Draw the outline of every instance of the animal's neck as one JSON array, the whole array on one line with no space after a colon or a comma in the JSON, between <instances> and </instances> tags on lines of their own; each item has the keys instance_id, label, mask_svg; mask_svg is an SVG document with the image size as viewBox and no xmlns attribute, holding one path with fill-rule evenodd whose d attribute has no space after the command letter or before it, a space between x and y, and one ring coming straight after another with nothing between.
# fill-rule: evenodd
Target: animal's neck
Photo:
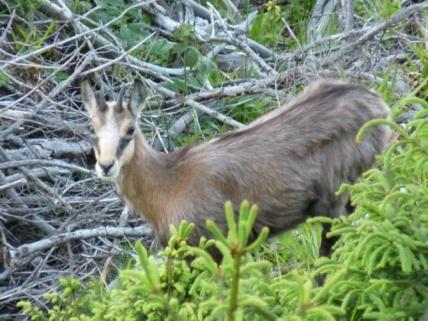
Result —
<instances>
[{"instance_id":1,"label":"animal's neck","mask_svg":"<svg viewBox=\"0 0 428 321\"><path fill-rule=\"evenodd\" d=\"M117 185L119 192L132 207L138 212L142 212L146 219L156 226L158 223L158 212L162 210L158 207L165 202L164 198L168 196L164 188L168 187L171 177L168 172L162 165L162 154L154 150L147 142L139 130L135 137L135 144L134 153L130 161L122 167L121 172L117 181Z\"/></svg>"}]
</instances>

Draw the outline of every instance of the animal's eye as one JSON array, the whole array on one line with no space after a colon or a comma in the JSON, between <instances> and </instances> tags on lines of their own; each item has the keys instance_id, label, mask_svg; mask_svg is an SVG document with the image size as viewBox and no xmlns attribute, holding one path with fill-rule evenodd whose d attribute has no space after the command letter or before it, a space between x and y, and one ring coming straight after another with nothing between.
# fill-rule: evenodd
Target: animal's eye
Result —
<instances>
[{"instance_id":1,"label":"animal's eye","mask_svg":"<svg viewBox=\"0 0 428 321\"><path fill-rule=\"evenodd\" d=\"M136 128L132 126L130 127L129 127L126 133L127 136L132 136L134 133L135 129Z\"/></svg>"},{"instance_id":2,"label":"animal's eye","mask_svg":"<svg viewBox=\"0 0 428 321\"><path fill-rule=\"evenodd\" d=\"M89 130L89 137L93 142L96 138L96 134L95 131L93 127L90 127Z\"/></svg>"},{"instance_id":3,"label":"animal's eye","mask_svg":"<svg viewBox=\"0 0 428 321\"><path fill-rule=\"evenodd\" d=\"M90 139L95 146L98 142L98 138L95 134L91 134L93 135L90 135Z\"/></svg>"}]
</instances>

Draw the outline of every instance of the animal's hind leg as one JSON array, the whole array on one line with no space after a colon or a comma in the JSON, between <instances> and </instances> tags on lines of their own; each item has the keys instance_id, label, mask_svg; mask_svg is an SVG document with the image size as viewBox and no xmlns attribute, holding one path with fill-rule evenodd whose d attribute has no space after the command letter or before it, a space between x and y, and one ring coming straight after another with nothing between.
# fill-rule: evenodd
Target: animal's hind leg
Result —
<instances>
[{"instance_id":1,"label":"animal's hind leg","mask_svg":"<svg viewBox=\"0 0 428 321\"><path fill-rule=\"evenodd\" d=\"M342 195L339 197L335 196L332 200L327 201L322 199L313 204L311 208L310 216L325 216L334 218L346 213L345 206L348 200L348 195ZM321 244L319 252L320 256L331 256L332 248L336 242L338 238L336 237L327 237L327 235L330 230L330 224L322 224Z\"/></svg>"},{"instance_id":2,"label":"animal's hind leg","mask_svg":"<svg viewBox=\"0 0 428 321\"><path fill-rule=\"evenodd\" d=\"M355 205L354 207L351 203L351 201L349 198L347 202L346 201L345 209L346 215L349 215L355 211Z\"/></svg>"},{"instance_id":3,"label":"animal's hind leg","mask_svg":"<svg viewBox=\"0 0 428 321\"><path fill-rule=\"evenodd\" d=\"M338 237L327 237L328 232L330 232L330 224L322 224L321 244L320 247L319 251L319 255L322 256L330 257L331 253L332 253L332 249L334 245L338 239Z\"/></svg>"}]
</instances>

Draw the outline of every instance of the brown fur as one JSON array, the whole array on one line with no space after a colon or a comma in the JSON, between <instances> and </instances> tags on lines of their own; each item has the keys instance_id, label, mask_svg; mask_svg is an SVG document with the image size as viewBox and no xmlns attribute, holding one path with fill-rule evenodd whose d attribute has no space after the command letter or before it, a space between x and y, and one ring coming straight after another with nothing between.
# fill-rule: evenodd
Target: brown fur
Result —
<instances>
[{"instance_id":1,"label":"brown fur","mask_svg":"<svg viewBox=\"0 0 428 321\"><path fill-rule=\"evenodd\" d=\"M375 155L384 151L391 134L387 127L379 126L370 130L360 145L355 143L355 136L363 124L373 118L389 118L389 108L373 93L359 86L333 81L322 81L311 86L287 105L260 118L244 128L194 147L188 147L170 154L158 153L149 146L138 129L135 135L135 148L131 159L121 167L116 183L119 192L132 207L152 224L161 243L166 245L170 223L177 226L182 219L196 223L196 231L190 240L194 245L201 235L206 234L205 223L208 218L213 219L224 230L226 226L223 207L226 200L231 200L236 207L244 199L259 206L259 212L254 228L255 236L263 226L269 226L272 236L291 228L313 216L322 215L336 217L344 212L345 197L336 197L335 193L343 182L352 182L373 164Z\"/></svg>"}]
</instances>

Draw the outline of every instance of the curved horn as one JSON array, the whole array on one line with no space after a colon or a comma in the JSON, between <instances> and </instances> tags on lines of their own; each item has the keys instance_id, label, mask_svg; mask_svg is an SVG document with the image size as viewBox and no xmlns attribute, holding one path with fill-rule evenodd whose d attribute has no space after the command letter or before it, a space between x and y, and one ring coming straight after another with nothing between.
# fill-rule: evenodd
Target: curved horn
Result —
<instances>
[{"instance_id":1,"label":"curved horn","mask_svg":"<svg viewBox=\"0 0 428 321\"><path fill-rule=\"evenodd\" d=\"M106 111L108 107L106 102L105 99L104 94L101 92L99 92L96 94L97 102L98 107L101 112L105 112Z\"/></svg>"},{"instance_id":2,"label":"curved horn","mask_svg":"<svg viewBox=\"0 0 428 321\"><path fill-rule=\"evenodd\" d=\"M103 83L99 75L97 74L92 74L94 75L90 76L91 82L94 84L98 84L100 85L100 89L95 95L97 104L97 108L102 112L105 112L108 108L107 104L105 100L105 97L103 87L104 89Z\"/></svg>"},{"instance_id":3,"label":"curved horn","mask_svg":"<svg viewBox=\"0 0 428 321\"><path fill-rule=\"evenodd\" d=\"M116 112L120 113L124 110L123 105L123 100L126 89L125 91L125 86L123 86L123 87L121 87L118 97L116 107Z\"/></svg>"}]
</instances>

